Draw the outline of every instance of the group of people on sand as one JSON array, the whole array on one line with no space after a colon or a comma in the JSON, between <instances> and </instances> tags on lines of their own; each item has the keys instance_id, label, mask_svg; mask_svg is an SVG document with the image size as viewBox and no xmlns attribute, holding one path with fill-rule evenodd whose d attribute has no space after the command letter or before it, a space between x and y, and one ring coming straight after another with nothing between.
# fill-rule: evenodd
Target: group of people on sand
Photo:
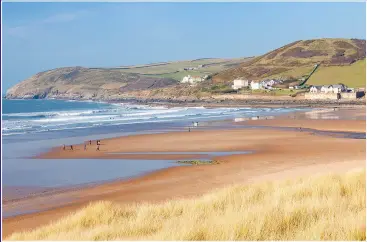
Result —
<instances>
[{"instance_id":1,"label":"group of people on sand","mask_svg":"<svg viewBox=\"0 0 367 242\"><path fill-rule=\"evenodd\" d=\"M100 149L101 140L96 140L97 147L96 150L99 151ZM87 148L87 143L85 143L84 145L84 149L86 152ZM70 150L74 150L73 147L73 145L70 145ZM66 150L66 146L64 143L63 148L63 150ZM89 140L89 145L92 145L92 140Z\"/></svg>"},{"instance_id":2,"label":"group of people on sand","mask_svg":"<svg viewBox=\"0 0 367 242\"><path fill-rule=\"evenodd\" d=\"M63 150L66 150L66 145L64 143L63 148ZM73 150L73 145L70 145L70 150Z\"/></svg>"}]
</instances>

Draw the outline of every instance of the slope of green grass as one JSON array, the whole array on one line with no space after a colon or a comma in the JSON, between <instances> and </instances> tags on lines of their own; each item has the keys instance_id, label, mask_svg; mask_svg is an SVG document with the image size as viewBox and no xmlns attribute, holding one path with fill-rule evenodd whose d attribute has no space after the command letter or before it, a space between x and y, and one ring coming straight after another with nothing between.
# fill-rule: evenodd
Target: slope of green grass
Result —
<instances>
[{"instance_id":1,"label":"slope of green grass","mask_svg":"<svg viewBox=\"0 0 367 242\"><path fill-rule=\"evenodd\" d=\"M282 79L291 77L298 78L298 79L302 77L310 74L314 67L315 66L311 65L309 66L305 66L292 68L291 70L283 72L282 73L269 76L268 79L273 79L271 78L278 79Z\"/></svg>"},{"instance_id":2,"label":"slope of green grass","mask_svg":"<svg viewBox=\"0 0 367 242\"><path fill-rule=\"evenodd\" d=\"M134 66L124 67L124 69L118 69L122 72L127 73L132 73L150 75L162 75L159 77L172 77L175 79L182 79L183 76L187 75L183 69L185 68L196 67L196 68L200 65L207 65L193 71L199 73L212 73L221 71L228 68L228 66L234 66L244 62L251 58L242 58L224 59L205 58L189 61L181 61L158 64L154 64L139 66ZM179 71L179 75L175 74Z\"/></svg>"},{"instance_id":3,"label":"slope of green grass","mask_svg":"<svg viewBox=\"0 0 367 242\"><path fill-rule=\"evenodd\" d=\"M181 81L185 75L186 76L189 75L193 76L197 76L204 77L205 75L209 75L212 73L203 71L195 70L193 71L182 71L171 73L160 74L154 75L149 75L147 76L162 78L170 78L174 79L178 81Z\"/></svg>"},{"instance_id":4,"label":"slope of green grass","mask_svg":"<svg viewBox=\"0 0 367 242\"><path fill-rule=\"evenodd\" d=\"M342 83L350 87L366 87L366 59L358 61L353 64L349 66L329 66L329 67L321 65L318 70L314 73L308 81L307 84L312 85L321 85Z\"/></svg>"},{"instance_id":5,"label":"slope of green grass","mask_svg":"<svg viewBox=\"0 0 367 242\"><path fill-rule=\"evenodd\" d=\"M223 82L230 82L234 79L240 77L250 79L260 79L272 77L285 77L290 76L299 77L307 74L311 71L315 64L319 64L327 66L334 66L338 67L342 65L348 65L354 61L363 60L365 57L366 46L365 48L365 40L351 39L331 39L321 39L296 41L252 59L236 67L222 71L213 76L213 80L218 83Z\"/></svg>"}]
</instances>

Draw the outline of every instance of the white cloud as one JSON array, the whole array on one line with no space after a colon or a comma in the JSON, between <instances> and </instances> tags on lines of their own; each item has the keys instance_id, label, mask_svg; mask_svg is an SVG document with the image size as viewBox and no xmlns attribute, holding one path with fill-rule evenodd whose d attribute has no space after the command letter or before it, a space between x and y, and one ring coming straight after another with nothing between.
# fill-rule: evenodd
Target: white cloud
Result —
<instances>
[{"instance_id":1,"label":"white cloud","mask_svg":"<svg viewBox=\"0 0 367 242\"><path fill-rule=\"evenodd\" d=\"M59 14L51 16L43 20L42 23L47 24L55 23L59 23L70 22L77 18L78 15L74 13L67 13L63 14Z\"/></svg>"},{"instance_id":2,"label":"white cloud","mask_svg":"<svg viewBox=\"0 0 367 242\"><path fill-rule=\"evenodd\" d=\"M14 37L26 38L28 34L32 32L37 28L44 27L42 26L61 23L66 23L71 22L79 18L88 13L88 11L84 10L83 10L71 13L63 13L52 15L40 20L35 20L26 24L18 26L12 27L5 26L4 31L4 33Z\"/></svg>"}]
</instances>

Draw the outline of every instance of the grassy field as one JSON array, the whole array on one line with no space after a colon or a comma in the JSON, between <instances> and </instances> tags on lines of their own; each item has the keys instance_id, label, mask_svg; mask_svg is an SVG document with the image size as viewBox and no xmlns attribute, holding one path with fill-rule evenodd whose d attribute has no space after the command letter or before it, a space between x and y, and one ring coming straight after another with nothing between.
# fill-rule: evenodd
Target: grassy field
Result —
<instances>
[{"instance_id":1,"label":"grassy field","mask_svg":"<svg viewBox=\"0 0 367 242\"><path fill-rule=\"evenodd\" d=\"M181 81L183 77L188 75L195 76L199 76L204 77L205 75L209 75L212 73L203 70L199 71L180 71L178 72L153 75L147 75L153 77L167 78L171 78L176 80Z\"/></svg>"},{"instance_id":2,"label":"grassy field","mask_svg":"<svg viewBox=\"0 0 367 242\"><path fill-rule=\"evenodd\" d=\"M276 182L271 182L246 186L242 185L225 188L208 194L198 198L168 201L160 204L119 205L103 201L91 204L79 211L51 224L30 232L12 234L8 239L13 240L161 240L362 240L366 240L365 175L365 170L341 175L332 175L299 179L290 181Z\"/></svg>"},{"instance_id":3,"label":"grassy field","mask_svg":"<svg viewBox=\"0 0 367 242\"><path fill-rule=\"evenodd\" d=\"M308 84L318 85L331 84L343 83L349 87L366 87L366 59L358 61L353 64L349 66L335 66L325 67L321 66L311 77L307 83Z\"/></svg>"},{"instance_id":4,"label":"grassy field","mask_svg":"<svg viewBox=\"0 0 367 242\"><path fill-rule=\"evenodd\" d=\"M348 65L352 61L356 61L364 59L366 49L365 44L365 40L349 39L328 39L321 39L297 41L288 44L260 56L253 58L237 67L232 69L225 70L213 76L213 80L219 83L226 82L230 82L234 79L239 77L256 80L268 78L277 78L282 77L284 78L295 77L299 78L310 73L315 64L321 64L321 71L324 65L335 66L336 69L339 69L341 65ZM326 81L334 81L334 77L338 77L339 75L332 76L328 73L323 78L329 77ZM346 79L355 77L345 74ZM351 84L357 82L357 80L351 80ZM343 74L345 70L337 70ZM358 80L362 80L358 76ZM349 71L353 72L353 70L346 70Z\"/></svg>"},{"instance_id":5,"label":"grassy field","mask_svg":"<svg viewBox=\"0 0 367 242\"><path fill-rule=\"evenodd\" d=\"M339 66L325 66L321 65L315 73L311 77L306 84L313 85L321 85L332 84L343 83L349 87L356 87L354 88L362 87L366 87L366 59L355 62L353 65ZM279 78L291 76L297 78L307 75L313 70L313 66L308 66L304 67L296 67L291 70L274 75L273 75L268 78Z\"/></svg>"},{"instance_id":6,"label":"grassy field","mask_svg":"<svg viewBox=\"0 0 367 242\"><path fill-rule=\"evenodd\" d=\"M183 77L187 75L192 75L203 76L209 74L215 73L244 62L251 58L244 59L246 58L221 59L217 58L205 58L201 59L186 61L181 61L164 63L160 63L137 66L122 67L125 69L118 69L122 72L127 73L135 73L158 77L163 77L172 78L178 80L182 80ZM184 71L184 68L196 67L197 68L200 64L205 66L196 70Z\"/></svg>"},{"instance_id":7,"label":"grassy field","mask_svg":"<svg viewBox=\"0 0 367 242\"><path fill-rule=\"evenodd\" d=\"M280 79L288 77L302 78L300 77L307 75L311 72L314 67L313 65L309 65L311 66L301 67L296 67L288 71L282 72L282 73L269 76L268 79Z\"/></svg>"}]
</instances>

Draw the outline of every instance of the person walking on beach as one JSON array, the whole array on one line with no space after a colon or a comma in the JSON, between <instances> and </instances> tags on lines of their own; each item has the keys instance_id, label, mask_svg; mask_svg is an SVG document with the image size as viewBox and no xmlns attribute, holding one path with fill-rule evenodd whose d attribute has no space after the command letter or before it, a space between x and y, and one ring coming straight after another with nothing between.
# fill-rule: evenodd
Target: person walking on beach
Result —
<instances>
[{"instance_id":1,"label":"person walking on beach","mask_svg":"<svg viewBox=\"0 0 367 242\"><path fill-rule=\"evenodd\" d=\"M100 150L100 146L98 145L97 144L97 149L95 150L99 151Z\"/></svg>"},{"instance_id":2,"label":"person walking on beach","mask_svg":"<svg viewBox=\"0 0 367 242\"><path fill-rule=\"evenodd\" d=\"M189 128L189 132L191 132L190 126Z\"/></svg>"},{"instance_id":3,"label":"person walking on beach","mask_svg":"<svg viewBox=\"0 0 367 242\"><path fill-rule=\"evenodd\" d=\"M90 139L89 141L89 145L92 145L92 141Z\"/></svg>"},{"instance_id":4,"label":"person walking on beach","mask_svg":"<svg viewBox=\"0 0 367 242\"><path fill-rule=\"evenodd\" d=\"M64 151L66 148L64 143L63 148Z\"/></svg>"},{"instance_id":5,"label":"person walking on beach","mask_svg":"<svg viewBox=\"0 0 367 242\"><path fill-rule=\"evenodd\" d=\"M71 150L73 150L73 145L70 146Z\"/></svg>"},{"instance_id":6,"label":"person walking on beach","mask_svg":"<svg viewBox=\"0 0 367 242\"><path fill-rule=\"evenodd\" d=\"M84 144L84 150L87 150L87 146L88 145Z\"/></svg>"}]
</instances>

